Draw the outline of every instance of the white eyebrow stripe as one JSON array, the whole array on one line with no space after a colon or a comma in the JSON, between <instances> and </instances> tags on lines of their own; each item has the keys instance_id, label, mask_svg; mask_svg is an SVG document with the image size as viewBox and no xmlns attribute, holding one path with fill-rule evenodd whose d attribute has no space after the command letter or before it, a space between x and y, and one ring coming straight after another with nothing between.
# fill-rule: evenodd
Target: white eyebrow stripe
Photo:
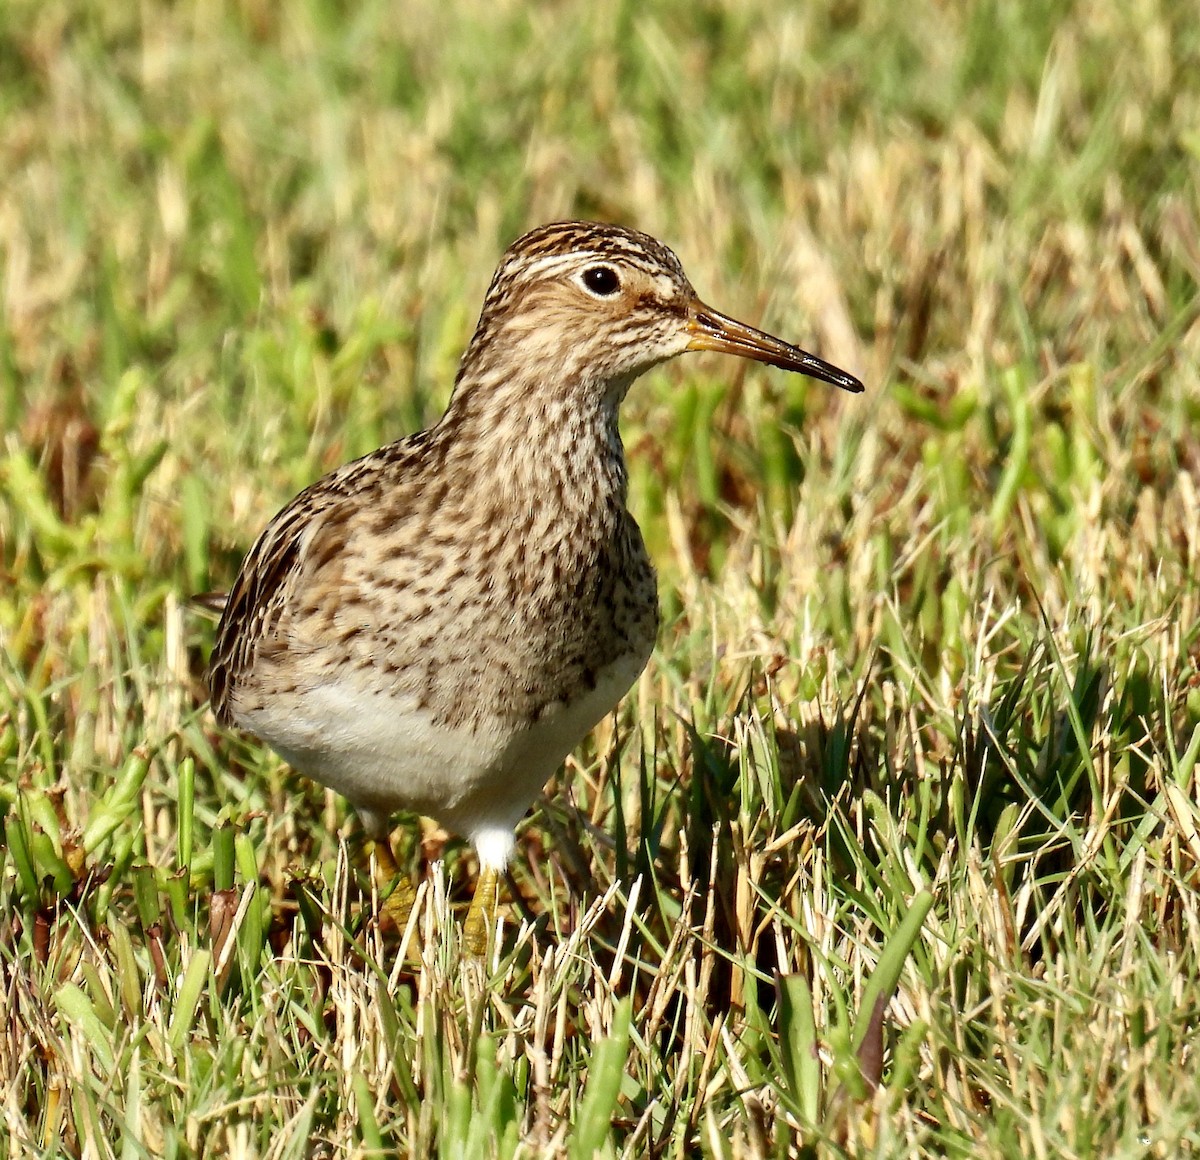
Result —
<instances>
[{"instance_id":1,"label":"white eyebrow stripe","mask_svg":"<svg viewBox=\"0 0 1200 1160\"><path fill-rule=\"evenodd\" d=\"M546 255L536 259L525 266L525 274L536 274L574 267L582 259L594 259L602 261L606 264L612 264L612 257L595 250L574 251L569 254L556 254Z\"/></svg>"}]
</instances>

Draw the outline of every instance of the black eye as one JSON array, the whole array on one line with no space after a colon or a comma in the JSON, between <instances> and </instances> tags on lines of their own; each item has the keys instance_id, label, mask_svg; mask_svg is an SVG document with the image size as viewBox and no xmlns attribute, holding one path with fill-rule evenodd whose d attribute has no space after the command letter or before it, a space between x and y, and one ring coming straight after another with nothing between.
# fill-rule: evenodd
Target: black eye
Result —
<instances>
[{"instance_id":1,"label":"black eye","mask_svg":"<svg viewBox=\"0 0 1200 1160\"><path fill-rule=\"evenodd\" d=\"M620 280L615 270L607 266L594 266L585 270L582 275L583 283L589 291L599 296L609 296L617 292L620 287Z\"/></svg>"}]
</instances>

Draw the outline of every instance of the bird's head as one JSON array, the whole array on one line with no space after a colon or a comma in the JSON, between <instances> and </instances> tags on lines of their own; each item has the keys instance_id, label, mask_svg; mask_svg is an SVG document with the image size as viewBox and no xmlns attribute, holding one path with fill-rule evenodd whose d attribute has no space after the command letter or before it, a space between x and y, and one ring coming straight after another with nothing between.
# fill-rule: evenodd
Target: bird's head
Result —
<instances>
[{"instance_id":1,"label":"bird's head","mask_svg":"<svg viewBox=\"0 0 1200 1160\"><path fill-rule=\"evenodd\" d=\"M793 345L712 309L698 297L674 252L647 234L615 225L570 221L544 225L522 236L507 249L488 289L477 329L463 361L459 382L475 368L503 378L508 363L514 374L531 367L543 383L590 383L618 402L635 378L656 364L689 351L708 350L740 356L815 378L856 393L864 389L859 379Z\"/></svg>"}]
</instances>

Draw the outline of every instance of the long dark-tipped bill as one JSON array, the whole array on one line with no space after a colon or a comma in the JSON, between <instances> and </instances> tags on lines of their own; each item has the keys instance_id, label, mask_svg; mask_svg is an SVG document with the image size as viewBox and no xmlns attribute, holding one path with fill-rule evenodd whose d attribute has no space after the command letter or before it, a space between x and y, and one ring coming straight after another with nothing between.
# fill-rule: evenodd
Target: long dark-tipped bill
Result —
<instances>
[{"instance_id":1,"label":"long dark-tipped bill","mask_svg":"<svg viewBox=\"0 0 1200 1160\"><path fill-rule=\"evenodd\" d=\"M717 351L755 360L789 371L799 373L831 384L853 393L861 393L864 389L861 381L820 358L771 335L720 313L697 300L692 309L688 327L692 337L687 349Z\"/></svg>"}]
</instances>

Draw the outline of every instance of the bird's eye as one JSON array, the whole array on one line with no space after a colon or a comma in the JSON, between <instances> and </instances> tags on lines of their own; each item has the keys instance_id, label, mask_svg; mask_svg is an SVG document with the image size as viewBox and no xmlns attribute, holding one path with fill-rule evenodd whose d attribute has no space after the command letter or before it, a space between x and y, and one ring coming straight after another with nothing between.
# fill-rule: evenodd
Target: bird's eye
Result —
<instances>
[{"instance_id":1,"label":"bird's eye","mask_svg":"<svg viewBox=\"0 0 1200 1160\"><path fill-rule=\"evenodd\" d=\"M582 275L583 284L590 292L598 296L605 297L610 296L618 291L620 287L620 280L616 271L608 266L595 266L585 269Z\"/></svg>"}]
</instances>

